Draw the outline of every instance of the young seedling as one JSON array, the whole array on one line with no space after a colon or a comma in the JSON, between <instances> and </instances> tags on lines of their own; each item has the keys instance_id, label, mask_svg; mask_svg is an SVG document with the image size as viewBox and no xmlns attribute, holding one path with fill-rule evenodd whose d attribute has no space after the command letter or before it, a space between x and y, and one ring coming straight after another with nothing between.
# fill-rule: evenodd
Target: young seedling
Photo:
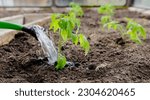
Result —
<instances>
[{"instance_id":1,"label":"young seedling","mask_svg":"<svg viewBox=\"0 0 150 100\"><path fill-rule=\"evenodd\" d=\"M105 4L105 5L100 6L98 10L99 15L100 14L104 14L103 15L100 20L101 22L101 24L104 28L104 24L105 25L108 23L112 21L112 17L114 14L115 7L113 5L109 4ZM110 24L111 24L112 23L110 23ZM102 29L103 31L103 28Z\"/></svg>"},{"instance_id":2,"label":"young seedling","mask_svg":"<svg viewBox=\"0 0 150 100\"><path fill-rule=\"evenodd\" d=\"M50 29L53 29L54 32L58 31L59 35L58 52L58 58L56 68L57 70L62 69L63 69L66 64L66 58L67 57L63 56L61 49L62 47L66 42L70 40L76 45L78 45L79 42L80 44L80 45L83 49L85 52L86 55L89 52L90 46L88 41L84 35L82 34L78 34L78 33L80 26L80 20L75 17L77 16L73 13L69 13L67 14L53 14L51 17L51 22ZM74 33L72 32L75 31Z\"/></svg>"},{"instance_id":3,"label":"young seedling","mask_svg":"<svg viewBox=\"0 0 150 100\"><path fill-rule=\"evenodd\" d=\"M119 22L112 20L111 16L102 16L101 19L101 23L103 27L103 28L107 28L108 30L112 29L116 31L119 31L121 33L122 37L125 31L123 28L124 27L120 24L119 23Z\"/></svg>"},{"instance_id":4,"label":"young seedling","mask_svg":"<svg viewBox=\"0 0 150 100\"><path fill-rule=\"evenodd\" d=\"M137 23L131 19L127 18L127 20L128 22L126 27L125 27L118 22L113 20L112 21L112 17L114 14L115 7L114 6L110 4L107 4L102 6L98 9L98 13L105 15L101 17L101 26L102 24L103 28L107 28L108 30L112 29L119 32L121 35L121 37L124 41L125 36L128 36L130 40L131 40L136 43L140 44L142 43L141 39L145 39L146 37L146 32L143 26Z\"/></svg>"},{"instance_id":5,"label":"young seedling","mask_svg":"<svg viewBox=\"0 0 150 100\"><path fill-rule=\"evenodd\" d=\"M109 22L105 24L104 23L104 27L107 27L108 30L112 29L115 30L115 31L120 29L121 25L117 23L119 22L116 21L111 21Z\"/></svg>"},{"instance_id":6,"label":"young seedling","mask_svg":"<svg viewBox=\"0 0 150 100\"><path fill-rule=\"evenodd\" d=\"M112 16L114 13L115 7L113 5L109 4L105 4L105 5L100 6L98 10L98 13L101 14L108 15Z\"/></svg>"},{"instance_id":7,"label":"young seedling","mask_svg":"<svg viewBox=\"0 0 150 100\"><path fill-rule=\"evenodd\" d=\"M120 22L115 21L111 21L109 22L104 24L103 27L108 29L109 31L111 29L119 32L120 34L122 39L124 39L124 34L125 36L126 31L122 25L120 24L118 23Z\"/></svg>"},{"instance_id":8,"label":"young seedling","mask_svg":"<svg viewBox=\"0 0 150 100\"><path fill-rule=\"evenodd\" d=\"M108 30L112 29L116 31L120 31L118 32L121 33L122 40L123 38L124 40L125 36L129 37L130 40L138 44L142 44L142 39L146 39L146 32L143 26L139 24L131 19L127 18L128 22L127 21L127 26L125 27L117 22L118 21L112 21L105 24L104 23L104 27L107 27Z\"/></svg>"},{"instance_id":9,"label":"young seedling","mask_svg":"<svg viewBox=\"0 0 150 100\"><path fill-rule=\"evenodd\" d=\"M70 12L72 12L77 16L81 17L85 14L84 13L80 5L76 3L72 2L69 4L71 8Z\"/></svg>"},{"instance_id":10,"label":"young seedling","mask_svg":"<svg viewBox=\"0 0 150 100\"><path fill-rule=\"evenodd\" d=\"M111 16L109 16L105 15L107 16L102 16L101 18L101 22L102 26L103 26L111 21L112 21Z\"/></svg>"},{"instance_id":11,"label":"young seedling","mask_svg":"<svg viewBox=\"0 0 150 100\"><path fill-rule=\"evenodd\" d=\"M126 27L127 31L127 33L125 34L129 35L129 38L134 42L138 44L141 44L142 43L142 39L146 39L146 32L143 26L139 24L131 19L127 18L128 22Z\"/></svg>"}]
</instances>

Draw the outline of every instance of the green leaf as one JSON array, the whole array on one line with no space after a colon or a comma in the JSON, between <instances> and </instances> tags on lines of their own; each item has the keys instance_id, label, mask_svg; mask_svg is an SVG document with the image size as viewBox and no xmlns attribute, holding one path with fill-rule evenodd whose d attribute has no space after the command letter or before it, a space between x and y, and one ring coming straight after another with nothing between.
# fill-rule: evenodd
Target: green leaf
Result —
<instances>
[{"instance_id":1,"label":"green leaf","mask_svg":"<svg viewBox=\"0 0 150 100\"><path fill-rule=\"evenodd\" d=\"M61 18L59 22L59 24L60 28L64 30L67 29L67 21L68 23L67 19L63 18Z\"/></svg>"},{"instance_id":2,"label":"green leaf","mask_svg":"<svg viewBox=\"0 0 150 100\"><path fill-rule=\"evenodd\" d=\"M138 35L131 30L128 30L127 34L129 34L131 40L136 43L138 44L142 44L142 42L139 38Z\"/></svg>"},{"instance_id":3,"label":"green leaf","mask_svg":"<svg viewBox=\"0 0 150 100\"><path fill-rule=\"evenodd\" d=\"M140 36L144 39L146 39L146 37L147 35L145 30L140 24L139 29L140 34L141 32Z\"/></svg>"},{"instance_id":4,"label":"green leaf","mask_svg":"<svg viewBox=\"0 0 150 100\"><path fill-rule=\"evenodd\" d=\"M99 15L100 14L113 15L114 13L115 7L113 5L109 4L105 4L105 5L100 6L98 10Z\"/></svg>"},{"instance_id":5,"label":"green leaf","mask_svg":"<svg viewBox=\"0 0 150 100\"><path fill-rule=\"evenodd\" d=\"M120 24L119 26L118 22L114 21L112 21L103 25L105 26L103 27L107 27L110 31L110 29L116 30L120 28Z\"/></svg>"},{"instance_id":6,"label":"green leaf","mask_svg":"<svg viewBox=\"0 0 150 100\"><path fill-rule=\"evenodd\" d=\"M79 40L78 39L78 35L76 34L72 34L72 42L76 45L77 45Z\"/></svg>"},{"instance_id":7,"label":"green leaf","mask_svg":"<svg viewBox=\"0 0 150 100\"><path fill-rule=\"evenodd\" d=\"M78 16L82 17L84 14L83 10L82 9L79 4L72 2L70 4L71 9L70 12L72 12L77 16Z\"/></svg>"},{"instance_id":8,"label":"green leaf","mask_svg":"<svg viewBox=\"0 0 150 100\"><path fill-rule=\"evenodd\" d=\"M61 34L62 39L66 42L68 38L68 36L67 31L62 29L60 34Z\"/></svg>"},{"instance_id":9,"label":"green leaf","mask_svg":"<svg viewBox=\"0 0 150 100\"><path fill-rule=\"evenodd\" d=\"M81 24L79 19L77 18L75 14L70 12L69 14L69 18L72 26L74 29L77 25L77 27L80 27L80 23Z\"/></svg>"},{"instance_id":10,"label":"green leaf","mask_svg":"<svg viewBox=\"0 0 150 100\"><path fill-rule=\"evenodd\" d=\"M143 43L142 42L140 38L146 39L146 32L143 26L139 24L131 19L127 18L128 23L126 27L126 29L129 31L127 32L130 36L130 39L135 42L139 44Z\"/></svg>"},{"instance_id":11,"label":"green leaf","mask_svg":"<svg viewBox=\"0 0 150 100\"><path fill-rule=\"evenodd\" d=\"M66 64L66 57L60 54L58 56L57 64L55 68L58 70L60 70L64 68Z\"/></svg>"},{"instance_id":12,"label":"green leaf","mask_svg":"<svg viewBox=\"0 0 150 100\"><path fill-rule=\"evenodd\" d=\"M71 38L73 29L73 25L72 25L71 21L68 21L67 25L67 29L66 29L68 36L68 38Z\"/></svg>"},{"instance_id":13,"label":"green leaf","mask_svg":"<svg viewBox=\"0 0 150 100\"><path fill-rule=\"evenodd\" d=\"M103 16L102 15L101 20L102 25L106 24L111 21L111 16Z\"/></svg>"},{"instance_id":14,"label":"green leaf","mask_svg":"<svg viewBox=\"0 0 150 100\"><path fill-rule=\"evenodd\" d=\"M59 24L57 23L59 23L59 19L57 19L58 15L59 14L52 14L51 17L50 29L53 29L55 33L59 28Z\"/></svg>"},{"instance_id":15,"label":"green leaf","mask_svg":"<svg viewBox=\"0 0 150 100\"><path fill-rule=\"evenodd\" d=\"M88 41L84 35L83 34L79 34L79 38L80 46L84 49L85 53L86 56L88 52L89 52L90 48L89 42Z\"/></svg>"}]
</instances>

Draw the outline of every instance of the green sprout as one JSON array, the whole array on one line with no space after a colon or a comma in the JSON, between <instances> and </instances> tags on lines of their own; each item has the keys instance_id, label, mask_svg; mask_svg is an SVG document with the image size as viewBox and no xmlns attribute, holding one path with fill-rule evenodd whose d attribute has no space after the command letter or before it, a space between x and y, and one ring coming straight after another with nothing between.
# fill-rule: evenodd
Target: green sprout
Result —
<instances>
[{"instance_id":1,"label":"green sprout","mask_svg":"<svg viewBox=\"0 0 150 100\"><path fill-rule=\"evenodd\" d=\"M146 32L143 26L139 24L131 19L127 18L128 22L126 27L127 31L126 35L127 34L128 34L130 39L134 42L140 44L142 43L141 39L146 39Z\"/></svg>"},{"instance_id":2,"label":"green sprout","mask_svg":"<svg viewBox=\"0 0 150 100\"><path fill-rule=\"evenodd\" d=\"M112 29L116 31L116 30L120 30L121 29L121 25L116 21L111 21L109 22L103 25L105 26L102 27L107 27L108 30Z\"/></svg>"},{"instance_id":3,"label":"green sprout","mask_svg":"<svg viewBox=\"0 0 150 100\"><path fill-rule=\"evenodd\" d=\"M115 21L112 20L111 16L102 16L101 19L101 23L103 27L103 28L107 28L108 30L112 29L116 31L120 31L121 35L123 35L125 30L123 29L122 25L119 24L119 22Z\"/></svg>"},{"instance_id":4,"label":"green sprout","mask_svg":"<svg viewBox=\"0 0 150 100\"><path fill-rule=\"evenodd\" d=\"M72 12L77 16L78 16L82 17L84 14L84 13L80 5L76 3L72 2L69 4L71 8L70 12Z\"/></svg>"},{"instance_id":5,"label":"green sprout","mask_svg":"<svg viewBox=\"0 0 150 100\"><path fill-rule=\"evenodd\" d=\"M80 46L84 49L85 53L86 56L89 51L90 47L89 43L87 39L83 34L79 34L78 36L80 44Z\"/></svg>"},{"instance_id":6,"label":"green sprout","mask_svg":"<svg viewBox=\"0 0 150 100\"><path fill-rule=\"evenodd\" d=\"M108 25L109 27L110 25L111 24L114 24L114 22L112 23L109 23L110 22L112 21L112 17L114 14L115 7L113 5L109 4L105 4L105 5L100 6L98 10L99 15L100 14L103 14L105 16L102 16L100 20L102 25L102 26L106 26L107 22L108 23L110 24ZM113 26L115 25L111 25L112 26ZM102 29L103 31L103 28Z\"/></svg>"},{"instance_id":7,"label":"green sprout","mask_svg":"<svg viewBox=\"0 0 150 100\"><path fill-rule=\"evenodd\" d=\"M78 34L78 32L80 28L80 21L76 16L74 13L70 13L66 14L52 14L51 17L51 22L50 29L53 29L54 32L58 32L59 34L58 52L58 58L56 68L57 70L62 69L65 67L66 63L66 58L67 57L63 56L61 49L64 44L68 41L70 40L76 45L80 44L80 45L83 49L85 51L85 55L89 52L90 46L88 41L84 35L82 34Z\"/></svg>"},{"instance_id":8,"label":"green sprout","mask_svg":"<svg viewBox=\"0 0 150 100\"><path fill-rule=\"evenodd\" d=\"M58 55L57 64L55 67L57 70L62 69L63 69L66 64L67 60L66 61L66 57L59 53Z\"/></svg>"},{"instance_id":9,"label":"green sprout","mask_svg":"<svg viewBox=\"0 0 150 100\"><path fill-rule=\"evenodd\" d=\"M120 24L119 23L119 22L111 20L111 21L108 22L103 25L103 27L109 29L107 30L111 30L111 29L119 32L121 36L122 39L124 39L124 34L125 36L126 31L122 25Z\"/></svg>"},{"instance_id":10,"label":"green sprout","mask_svg":"<svg viewBox=\"0 0 150 100\"><path fill-rule=\"evenodd\" d=\"M100 14L109 15L113 15L114 13L115 7L113 5L109 4L105 4L105 5L100 6L98 10L99 15Z\"/></svg>"},{"instance_id":11,"label":"green sprout","mask_svg":"<svg viewBox=\"0 0 150 100\"><path fill-rule=\"evenodd\" d=\"M104 25L111 21L111 19L112 21L111 16L109 16L105 15L107 16L102 16L101 19L101 24Z\"/></svg>"}]
</instances>

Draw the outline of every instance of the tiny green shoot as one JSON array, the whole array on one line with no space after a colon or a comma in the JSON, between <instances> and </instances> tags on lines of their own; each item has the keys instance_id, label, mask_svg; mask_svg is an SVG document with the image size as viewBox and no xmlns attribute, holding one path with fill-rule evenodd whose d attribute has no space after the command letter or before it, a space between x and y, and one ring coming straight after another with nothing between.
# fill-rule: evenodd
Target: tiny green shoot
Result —
<instances>
[{"instance_id":1,"label":"tiny green shoot","mask_svg":"<svg viewBox=\"0 0 150 100\"><path fill-rule=\"evenodd\" d=\"M72 2L69 4L71 8L70 12L72 12L77 16L78 16L82 17L84 14L84 13L80 5L76 3Z\"/></svg>"},{"instance_id":2,"label":"tiny green shoot","mask_svg":"<svg viewBox=\"0 0 150 100\"><path fill-rule=\"evenodd\" d=\"M123 27L116 21L111 21L109 22L103 25L105 26L102 27L107 27L108 30L112 29L116 31L122 29L121 27Z\"/></svg>"},{"instance_id":3,"label":"tiny green shoot","mask_svg":"<svg viewBox=\"0 0 150 100\"><path fill-rule=\"evenodd\" d=\"M115 7L113 5L109 4L107 4L100 6L98 9L98 13L101 14L108 15L112 16L114 13Z\"/></svg>"},{"instance_id":4,"label":"tiny green shoot","mask_svg":"<svg viewBox=\"0 0 150 100\"><path fill-rule=\"evenodd\" d=\"M142 39L146 39L146 32L143 26L139 24L131 19L127 18L128 22L126 27L127 31L126 35L127 34L128 34L130 39L136 43L141 44L142 42L141 38Z\"/></svg>"},{"instance_id":5,"label":"tiny green shoot","mask_svg":"<svg viewBox=\"0 0 150 100\"><path fill-rule=\"evenodd\" d=\"M122 38L123 40L124 38L124 34L125 36L126 31L122 25L120 24L118 23L120 22L115 21L111 21L109 22L104 24L103 27L109 29L107 30L111 30L111 29L119 32Z\"/></svg>"},{"instance_id":6,"label":"tiny green shoot","mask_svg":"<svg viewBox=\"0 0 150 100\"><path fill-rule=\"evenodd\" d=\"M114 22L112 22L112 16L114 15L114 10L115 10L115 7L112 5L111 4L106 4L99 7L98 9L98 12L99 14L103 14L103 16L101 17L100 21L101 21L101 24L103 27L106 26L106 24L108 24L109 23L109 25L108 26L110 26L110 24L114 24ZM109 22L112 22L112 23L109 23ZM111 25L111 26L114 26L114 25ZM102 28L103 31L103 28Z\"/></svg>"},{"instance_id":7,"label":"tiny green shoot","mask_svg":"<svg viewBox=\"0 0 150 100\"><path fill-rule=\"evenodd\" d=\"M85 53L86 56L89 51L90 47L89 43L87 39L83 34L79 34L78 36L79 38L80 46L84 49Z\"/></svg>"},{"instance_id":8,"label":"tiny green shoot","mask_svg":"<svg viewBox=\"0 0 150 100\"><path fill-rule=\"evenodd\" d=\"M59 70L63 69L66 64L67 60L66 62L66 57L60 54L59 53L58 58L56 68L58 70Z\"/></svg>"},{"instance_id":9,"label":"tiny green shoot","mask_svg":"<svg viewBox=\"0 0 150 100\"><path fill-rule=\"evenodd\" d=\"M112 21L111 16L109 16L105 15L107 16L102 16L101 19L101 24L104 25L111 21L111 19Z\"/></svg>"}]
</instances>

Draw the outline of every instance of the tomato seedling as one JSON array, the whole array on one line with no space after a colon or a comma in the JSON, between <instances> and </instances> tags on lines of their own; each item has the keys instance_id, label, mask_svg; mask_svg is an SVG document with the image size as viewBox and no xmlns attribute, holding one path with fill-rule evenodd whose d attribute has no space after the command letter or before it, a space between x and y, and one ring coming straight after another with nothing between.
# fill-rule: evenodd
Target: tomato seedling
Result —
<instances>
[{"instance_id":1,"label":"tomato seedling","mask_svg":"<svg viewBox=\"0 0 150 100\"><path fill-rule=\"evenodd\" d=\"M76 45L80 44L80 45L83 49L85 51L85 55L89 52L90 46L88 41L84 35L82 34L78 34L78 32L80 28L80 20L76 17L75 13L71 12L67 13L69 14L52 14L51 17L51 22L50 29L53 29L54 32L57 32L58 30L59 35L58 52L58 58L56 68L57 70L62 69L63 69L66 64L66 58L67 57L63 56L61 49L64 44L68 41L70 40ZM75 31L74 33L72 32Z\"/></svg>"},{"instance_id":2,"label":"tomato seedling","mask_svg":"<svg viewBox=\"0 0 150 100\"><path fill-rule=\"evenodd\" d=\"M101 26L102 24L103 28L107 28L108 30L112 29L119 32L121 35L121 37L123 40L126 35L127 37L128 35L129 39L138 44L140 44L143 42L140 40L145 39L146 39L146 32L143 26L137 23L131 19L127 18L127 26L125 27L118 22L113 20L112 18L114 14L115 7L114 6L110 4L107 4L102 6L98 9L98 13L103 14L105 15L101 17Z\"/></svg>"},{"instance_id":3,"label":"tomato seedling","mask_svg":"<svg viewBox=\"0 0 150 100\"><path fill-rule=\"evenodd\" d=\"M121 33L121 36L123 40L125 36L129 37L130 40L138 44L142 44L142 39L146 39L146 32L143 26L139 24L131 19L127 18L127 22L128 20L127 25L125 28L123 25L119 24L119 22L115 21L111 21L105 24L104 23L104 27L107 27L108 30L112 29L116 31L120 31L118 32Z\"/></svg>"},{"instance_id":4,"label":"tomato seedling","mask_svg":"<svg viewBox=\"0 0 150 100\"><path fill-rule=\"evenodd\" d=\"M107 16L102 16L101 19L101 24L104 25L111 21L112 21L111 16L109 16L105 15Z\"/></svg>"},{"instance_id":5,"label":"tomato seedling","mask_svg":"<svg viewBox=\"0 0 150 100\"><path fill-rule=\"evenodd\" d=\"M71 8L70 12L72 12L77 16L78 16L82 17L84 14L84 13L80 5L76 3L72 2L69 4Z\"/></svg>"},{"instance_id":6,"label":"tomato seedling","mask_svg":"<svg viewBox=\"0 0 150 100\"><path fill-rule=\"evenodd\" d=\"M108 30L112 29L116 31L116 30L120 30L121 26L122 27L120 24L119 25L117 21L111 21L109 22L105 24L104 23L104 27L107 27Z\"/></svg>"},{"instance_id":7,"label":"tomato seedling","mask_svg":"<svg viewBox=\"0 0 150 100\"><path fill-rule=\"evenodd\" d=\"M109 4L107 4L100 6L98 9L98 13L101 14L108 15L112 16L114 13L115 7L113 5Z\"/></svg>"},{"instance_id":8,"label":"tomato seedling","mask_svg":"<svg viewBox=\"0 0 150 100\"><path fill-rule=\"evenodd\" d=\"M115 7L113 5L109 4L105 4L105 5L100 6L98 10L99 15L100 14L104 14L103 15L100 20L102 25L103 26L107 24L107 23L112 24L114 23L108 23L112 21L112 17L114 14ZM109 24L109 26L110 26L110 25ZM112 26L112 25L111 24L111 26Z\"/></svg>"},{"instance_id":9,"label":"tomato seedling","mask_svg":"<svg viewBox=\"0 0 150 100\"><path fill-rule=\"evenodd\" d=\"M127 18L128 22L126 27L127 31L126 35L127 34L128 34L130 39L134 42L140 44L142 43L141 39L146 39L146 32L143 26L139 24L131 19Z\"/></svg>"}]
</instances>

